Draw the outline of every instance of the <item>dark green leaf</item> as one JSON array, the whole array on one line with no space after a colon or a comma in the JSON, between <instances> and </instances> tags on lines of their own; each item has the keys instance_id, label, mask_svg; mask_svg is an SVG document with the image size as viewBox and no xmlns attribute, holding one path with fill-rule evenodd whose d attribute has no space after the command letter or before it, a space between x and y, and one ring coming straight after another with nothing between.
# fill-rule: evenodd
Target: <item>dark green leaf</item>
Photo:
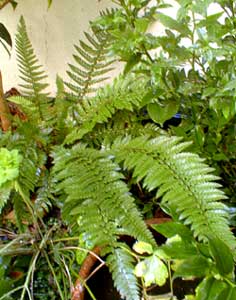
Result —
<instances>
[{"instance_id":1,"label":"dark green leaf","mask_svg":"<svg viewBox=\"0 0 236 300\"><path fill-rule=\"evenodd\" d=\"M208 260L198 255L199 256L194 256L188 259L184 260L184 262L179 266L174 274L174 278L179 277L190 277L194 276L199 277L205 276L209 273L210 265Z\"/></svg>"},{"instance_id":2,"label":"dark green leaf","mask_svg":"<svg viewBox=\"0 0 236 300\"><path fill-rule=\"evenodd\" d=\"M210 237L209 240L210 250L215 261L216 265L217 268L220 274L224 276L232 272L234 268L234 264L233 257L231 250L229 248L223 241L216 237Z\"/></svg>"},{"instance_id":3,"label":"dark green leaf","mask_svg":"<svg viewBox=\"0 0 236 300\"><path fill-rule=\"evenodd\" d=\"M161 248L165 253L168 257L175 259L186 259L190 257L198 254L196 247L191 243L183 240L184 241L174 241L161 246Z\"/></svg>"},{"instance_id":4,"label":"dark green leaf","mask_svg":"<svg viewBox=\"0 0 236 300\"><path fill-rule=\"evenodd\" d=\"M16 1L13 0L10 2L13 8L13 9L17 9L16 8L18 4Z\"/></svg>"},{"instance_id":5,"label":"dark green leaf","mask_svg":"<svg viewBox=\"0 0 236 300\"><path fill-rule=\"evenodd\" d=\"M5 26L1 23L0 24L0 39L4 40L11 48L12 46L12 42L11 37L8 31Z\"/></svg>"},{"instance_id":6,"label":"dark green leaf","mask_svg":"<svg viewBox=\"0 0 236 300\"><path fill-rule=\"evenodd\" d=\"M175 222L167 222L165 223L152 225L152 228L167 238L170 238L176 235L177 234L186 240L190 241L193 240L192 234L189 228L182 224L183 223Z\"/></svg>"}]
</instances>

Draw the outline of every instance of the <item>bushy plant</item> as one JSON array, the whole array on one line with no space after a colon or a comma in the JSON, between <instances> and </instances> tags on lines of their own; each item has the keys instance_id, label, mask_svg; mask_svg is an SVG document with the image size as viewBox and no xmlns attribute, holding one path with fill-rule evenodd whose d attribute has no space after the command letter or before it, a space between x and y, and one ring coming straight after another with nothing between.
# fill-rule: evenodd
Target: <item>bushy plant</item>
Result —
<instances>
[{"instance_id":1,"label":"bushy plant","mask_svg":"<svg viewBox=\"0 0 236 300\"><path fill-rule=\"evenodd\" d=\"M211 1L178 1L179 7L176 19L170 17L162 11L170 5L157 0L156 5L147 0L119 0L117 9L102 13L100 18L91 24L92 34L86 33L87 42L82 41L76 46L75 63L69 65L70 82L57 78L58 93L53 99L44 91L48 86L45 81L47 77L38 62L27 34L24 18L20 20L16 41L18 59L22 80L22 95L10 98L27 117L22 120L15 116L11 121L11 130L1 133L0 146L13 161L14 172L5 179L10 186L6 189L1 187L2 224L15 232L2 234L9 239L2 242L0 255L7 258L3 284L10 280L0 299L45 299L56 296L61 299L80 299L75 285L77 268L85 256L80 254L98 248L112 275L115 285L122 296L128 300L149 299L148 287L152 284L163 285L169 279L195 277L201 281L191 299L235 299L236 288L234 270L236 240L229 226L228 199L218 182L220 174L229 183L227 193L233 203L231 187L234 153L233 148L225 148L224 133L228 132L227 139L232 144L235 112L233 55L234 15L234 2L220 1L218 6L223 11L211 16L208 11ZM145 205L149 206L149 214L160 208L171 217L172 221L152 227L168 239L160 246L144 222ZM97 88L108 76L114 59L125 61L124 71L110 84ZM154 36L148 29L155 20L161 22L166 28L164 35ZM18 256L17 263L24 261L24 266L16 280L12 280L11 271L14 267L14 257ZM168 119L180 112L182 120L180 126L166 128ZM128 236L137 242L129 246L123 241L122 236ZM171 282L169 299L173 299L175 293ZM215 172L199 155L217 168ZM6 225L6 216L14 214L10 219L10 225ZM44 293L47 283L53 292ZM82 286L87 286L86 278L82 278ZM159 50L155 55L151 50ZM4 155L3 170L6 164Z\"/></svg>"}]
</instances>

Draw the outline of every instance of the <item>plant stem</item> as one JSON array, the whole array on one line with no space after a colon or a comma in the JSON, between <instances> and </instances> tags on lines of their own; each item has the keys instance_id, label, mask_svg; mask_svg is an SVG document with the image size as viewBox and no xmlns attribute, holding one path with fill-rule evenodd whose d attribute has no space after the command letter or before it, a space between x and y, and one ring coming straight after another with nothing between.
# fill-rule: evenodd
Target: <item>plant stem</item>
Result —
<instances>
[{"instance_id":1,"label":"plant stem","mask_svg":"<svg viewBox=\"0 0 236 300\"><path fill-rule=\"evenodd\" d=\"M0 70L0 117L2 129L4 131L8 131L10 129L11 125L11 123L9 117L9 109L7 104L4 98L3 86L2 79L2 75Z\"/></svg>"}]
</instances>

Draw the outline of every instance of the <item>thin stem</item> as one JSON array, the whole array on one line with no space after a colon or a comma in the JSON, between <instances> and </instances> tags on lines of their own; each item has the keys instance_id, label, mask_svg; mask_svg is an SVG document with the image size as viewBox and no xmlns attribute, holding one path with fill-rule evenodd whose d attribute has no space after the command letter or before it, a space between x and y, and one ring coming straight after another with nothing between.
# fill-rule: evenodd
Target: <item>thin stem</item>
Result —
<instances>
[{"instance_id":1,"label":"thin stem","mask_svg":"<svg viewBox=\"0 0 236 300\"><path fill-rule=\"evenodd\" d=\"M169 279L170 289L172 297L174 296L173 283L171 273L171 264L169 259L167 262L168 267Z\"/></svg>"},{"instance_id":2,"label":"thin stem","mask_svg":"<svg viewBox=\"0 0 236 300\"><path fill-rule=\"evenodd\" d=\"M32 263L30 265L29 269L27 273L27 276L24 283L23 288L21 295L21 296L20 300L24 300L26 290L29 294L29 296L30 300L32 300L32 298L29 292L28 288L29 284L32 274L33 270L35 269L35 265L37 261L38 257L40 253L40 251L37 251L33 257L32 259Z\"/></svg>"},{"instance_id":3,"label":"thin stem","mask_svg":"<svg viewBox=\"0 0 236 300\"><path fill-rule=\"evenodd\" d=\"M24 288L24 285L20 286L12 290L7 293L6 293L2 296L1 296L0 300L2 300L9 297L10 296L14 293Z\"/></svg>"},{"instance_id":4,"label":"thin stem","mask_svg":"<svg viewBox=\"0 0 236 300\"><path fill-rule=\"evenodd\" d=\"M194 47L195 41L195 37L196 25L196 21L194 12L192 12L192 13L193 29L191 39L192 44ZM195 66L196 54L194 49L192 55L192 59L191 66L192 64L192 69L195 70Z\"/></svg>"},{"instance_id":5,"label":"thin stem","mask_svg":"<svg viewBox=\"0 0 236 300\"><path fill-rule=\"evenodd\" d=\"M105 265L105 262L101 263L90 273L90 274L85 280L84 282L86 282L100 269Z\"/></svg>"},{"instance_id":6,"label":"thin stem","mask_svg":"<svg viewBox=\"0 0 236 300\"><path fill-rule=\"evenodd\" d=\"M59 248L58 251L69 250L80 250L88 253L92 255L93 256L102 263L105 263L104 260L103 260L96 254L94 252L84 248L71 246L69 247L67 247Z\"/></svg>"},{"instance_id":7,"label":"thin stem","mask_svg":"<svg viewBox=\"0 0 236 300\"><path fill-rule=\"evenodd\" d=\"M47 254L46 251L43 251L49 267L51 271L57 287L58 291L60 295L61 299L64 299L63 293L60 287L60 285L58 281L52 265L51 264L51 263Z\"/></svg>"}]
</instances>

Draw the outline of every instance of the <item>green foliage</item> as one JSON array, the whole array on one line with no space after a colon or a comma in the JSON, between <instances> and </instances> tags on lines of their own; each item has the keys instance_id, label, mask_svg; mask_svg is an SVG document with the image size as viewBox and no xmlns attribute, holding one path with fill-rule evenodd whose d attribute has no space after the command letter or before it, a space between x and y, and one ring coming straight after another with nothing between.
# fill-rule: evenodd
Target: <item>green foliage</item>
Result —
<instances>
[{"instance_id":1,"label":"green foliage","mask_svg":"<svg viewBox=\"0 0 236 300\"><path fill-rule=\"evenodd\" d=\"M48 100L46 97L47 93L43 92L48 85L42 81L47 77L41 69L42 68L38 63L38 61L34 52L26 30L26 26L23 17L21 17L18 28L18 32L16 36L16 48L18 57L19 67L21 75L20 78L26 83L21 85L23 89L24 93L28 98L28 99L36 110L36 113L40 116L35 119L44 118L44 113L49 109Z\"/></svg>"},{"instance_id":2,"label":"green foliage","mask_svg":"<svg viewBox=\"0 0 236 300\"><path fill-rule=\"evenodd\" d=\"M21 161L21 157L16 149L11 151L9 151L5 148L0 148L0 175L1 173L0 182L0 186L2 186L5 182L10 181L18 177L19 173L19 166Z\"/></svg>"},{"instance_id":3,"label":"green foliage","mask_svg":"<svg viewBox=\"0 0 236 300\"><path fill-rule=\"evenodd\" d=\"M65 143L69 144L74 142L82 138L88 133L92 132L94 128L97 124L101 124L106 123L116 114L118 110L133 112L136 108L141 107L142 101L146 93L146 83L145 78L140 78L140 80L134 80L134 77L126 78L122 77L115 79L112 85L108 85L105 87L99 90L96 96L78 104L77 109L78 116L77 119L79 126L78 128L73 130L66 138Z\"/></svg>"},{"instance_id":4,"label":"green foliage","mask_svg":"<svg viewBox=\"0 0 236 300\"><path fill-rule=\"evenodd\" d=\"M11 225L18 236L11 241L0 245L0 254L13 253L17 255L18 251L30 250L28 268L21 281L15 283L11 298L23 300L27 292L30 299L32 293L40 299L39 284L46 284L40 269L47 273L53 282L51 291L47 289L49 298L54 290L58 299L70 299L69 287L77 280L76 259L80 264L84 258L79 251L87 252L95 246L99 246L109 268L116 287L122 296L128 300L148 299L146 287L152 284L164 285L170 276L170 297L174 298L172 282L177 277L188 278L193 276L203 279L196 290L196 299L233 299L235 291L234 267L236 240L229 226L228 200L216 175L231 176L235 170L230 164L235 158L234 140L235 136L235 72L234 21L235 7L227 1L220 1L221 13L209 16L208 9L211 1L180 1L176 19L162 13L169 5L161 2L151 7L149 0L117 1L118 8L101 14L100 18L91 25L92 34L85 34L87 42L80 41L74 56L76 65L70 64L68 74L73 83L67 82L57 76L57 94L55 99L50 98L45 91L47 86L44 82L46 76L38 62L28 36L24 19L20 19L16 41L17 52L23 86L22 96L12 98L28 117L24 120L13 118L13 132L1 133L0 146L3 152L2 165L8 176L4 176L4 188L0 190L2 206L7 203L1 213L3 220L8 211L14 210L15 218ZM152 214L159 206L169 215L174 221L153 227L168 239L159 248L144 221L145 204ZM98 88L97 84L105 80L105 74L111 70L111 61L108 54L125 62L124 72L109 85ZM154 21L160 21L166 28L164 35L154 36L148 30ZM181 113L182 121L179 127L171 127L165 131L167 121L177 112ZM124 244L124 235L136 241L133 248ZM208 166L209 162L218 167L216 171ZM50 223L51 216L56 214L56 222ZM227 194L233 198L230 185ZM159 49L159 53L154 54L150 51ZM14 186L5 184L14 181ZM37 291L30 291L29 285ZM13 169L10 163L13 156ZM221 21L224 12L226 18Z\"/></svg>"},{"instance_id":5,"label":"green foliage","mask_svg":"<svg viewBox=\"0 0 236 300\"><path fill-rule=\"evenodd\" d=\"M10 56L10 52L7 46L12 47L12 40L10 34L4 24L0 23L0 42L5 49L8 53Z\"/></svg>"},{"instance_id":6,"label":"green foliage","mask_svg":"<svg viewBox=\"0 0 236 300\"><path fill-rule=\"evenodd\" d=\"M171 207L178 215L180 220L191 226L195 236L202 240L206 240L213 234L224 240L233 250L235 247L235 240L228 227L226 207L218 201L226 198L223 192L218 189L219 185L214 181L218 178L211 173L212 169L205 165L202 160L195 154L182 151L190 144L186 143L180 143L180 139L175 137L159 137L149 140L146 136L133 139L126 138L116 140L112 148L115 154L116 160L123 163L125 169L132 170L134 179L138 182L143 180L143 186L151 191L158 188L157 197L162 197L162 201Z\"/></svg>"}]
</instances>

